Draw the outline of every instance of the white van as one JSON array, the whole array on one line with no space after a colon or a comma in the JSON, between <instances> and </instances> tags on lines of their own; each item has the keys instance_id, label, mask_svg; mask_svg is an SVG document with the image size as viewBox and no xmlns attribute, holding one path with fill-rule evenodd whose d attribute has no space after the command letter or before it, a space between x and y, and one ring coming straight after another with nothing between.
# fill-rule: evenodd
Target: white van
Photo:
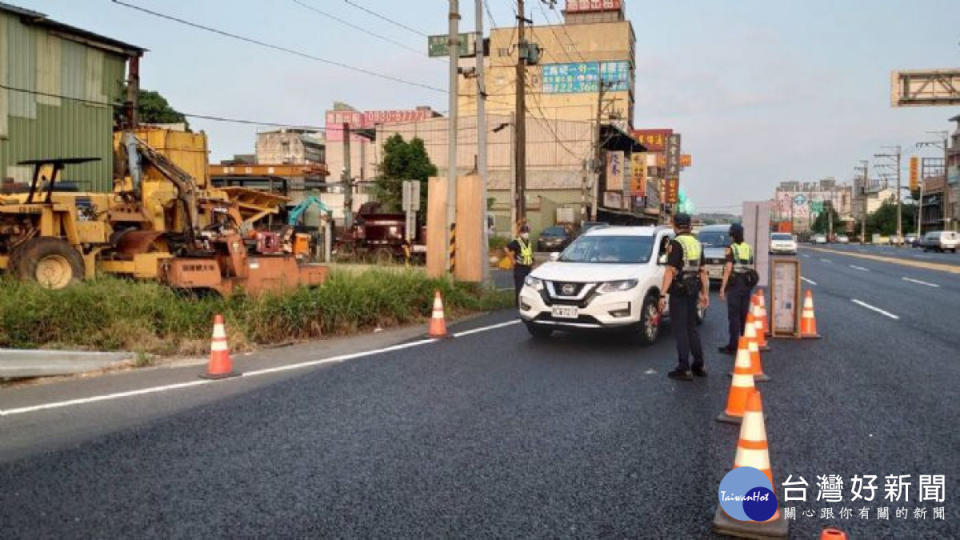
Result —
<instances>
[{"instance_id":1,"label":"white van","mask_svg":"<svg viewBox=\"0 0 960 540\"><path fill-rule=\"evenodd\" d=\"M960 233L952 231L932 231L925 234L921 245L925 251L932 250L942 252L949 251L956 253L957 249L960 244Z\"/></svg>"}]
</instances>

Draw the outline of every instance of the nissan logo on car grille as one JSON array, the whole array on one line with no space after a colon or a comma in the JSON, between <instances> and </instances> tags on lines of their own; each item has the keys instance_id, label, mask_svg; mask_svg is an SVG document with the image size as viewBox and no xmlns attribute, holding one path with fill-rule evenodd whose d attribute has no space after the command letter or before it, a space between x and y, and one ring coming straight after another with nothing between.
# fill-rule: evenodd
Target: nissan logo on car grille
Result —
<instances>
[{"instance_id":1,"label":"nissan logo on car grille","mask_svg":"<svg viewBox=\"0 0 960 540\"><path fill-rule=\"evenodd\" d=\"M566 296L573 295L576 291L576 286L571 283L567 283L562 285L561 289L561 293Z\"/></svg>"}]
</instances>

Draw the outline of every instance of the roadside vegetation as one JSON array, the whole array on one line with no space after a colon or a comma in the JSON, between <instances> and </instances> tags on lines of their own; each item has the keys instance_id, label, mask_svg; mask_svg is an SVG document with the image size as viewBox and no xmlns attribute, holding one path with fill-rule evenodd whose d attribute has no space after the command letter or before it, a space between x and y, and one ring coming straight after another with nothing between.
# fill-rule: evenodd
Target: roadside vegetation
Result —
<instances>
[{"instance_id":1,"label":"roadside vegetation","mask_svg":"<svg viewBox=\"0 0 960 540\"><path fill-rule=\"evenodd\" d=\"M256 298L239 295L229 297L184 295L157 283L132 281L108 277L82 283L60 291L53 291L11 279L0 279L0 347L27 348L75 348L105 350L125 350L154 355L201 354L208 350L213 315L224 314L231 350L248 350L260 346L355 332L414 322L430 316L435 289L442 292L446 315L501 308L513 305L510 293L487 290L476 285L428 278L421 272L372 269L365 272L334 271L322 286L311 289L301 288L279 295L267 295Z\"/></svg>"}]
</instances>

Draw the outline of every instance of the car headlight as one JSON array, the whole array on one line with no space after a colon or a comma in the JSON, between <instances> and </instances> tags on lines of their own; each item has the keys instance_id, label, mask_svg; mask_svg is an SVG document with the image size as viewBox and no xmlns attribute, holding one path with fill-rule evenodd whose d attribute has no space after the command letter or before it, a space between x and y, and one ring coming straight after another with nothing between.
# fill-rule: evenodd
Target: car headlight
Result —
<instances>
[{"instance_id":1,"label":"car headlight","mask_svg":"<svg viewBox=\"0 0 960 540\"><path fill-rule=\"evenodd\" d=\"M524 280L525 285L529 286L538 291L542 291L544 287L543 286L543 280L527 275Z\"/></svg>"},{"instance_id":2,"label":"car headlight","mask_svg":"<svg viewBox=\"0 0 960 540\"><path fill-rule=\"evenodd\" d=\"M619 292L626 291L635 287L638 283L638 279L631 279L629 280L623 280L606 282L602 284L598 290L602 293Z\"/></svg>"}]
</instances>

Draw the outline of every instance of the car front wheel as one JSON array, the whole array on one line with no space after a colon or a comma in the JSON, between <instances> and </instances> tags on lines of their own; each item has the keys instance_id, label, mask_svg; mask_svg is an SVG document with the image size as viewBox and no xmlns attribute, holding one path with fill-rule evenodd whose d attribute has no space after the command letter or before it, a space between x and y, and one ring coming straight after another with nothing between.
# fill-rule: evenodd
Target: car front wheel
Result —
<instances>
[{"instance_id":1,"label":"car front wheel","mask_svg":"<svg viewBox=\"0 0 960 540\"><path fill-rule=\"evenodd\" d=\"M640 319L637 333L639 342L643 345L649 345L655 342L659 332L661 317L658 306L658 298L653 295L648 295L644 300L641 310Z\"/></svg>"}]
</instances>

